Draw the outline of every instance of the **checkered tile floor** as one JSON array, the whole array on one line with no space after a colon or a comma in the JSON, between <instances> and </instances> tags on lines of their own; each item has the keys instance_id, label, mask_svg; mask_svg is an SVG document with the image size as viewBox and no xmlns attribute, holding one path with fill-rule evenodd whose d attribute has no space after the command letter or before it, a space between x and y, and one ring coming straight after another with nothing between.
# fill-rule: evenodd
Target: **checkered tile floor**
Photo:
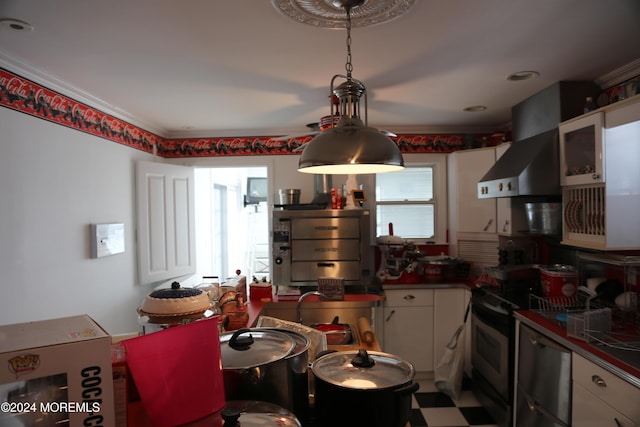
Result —
<instances>
[{"instance_id":1,"label":"checkered tile floor","mask_svg":"<svg viewBox=\"0 0 640 427\"><path fill-rule=\"evenodd\" d=\"M461 396L456 403L446 395L438 391L435 386L432 378L418 376L416 379L420 385L418 392L414 394L412 404L412 412L410 420L411 427L466 427L470 426L479 427L497 427L496 423L487 411L481 405L471 391L471 383L466 377L463 383Z\"/></svg>"}]
</instances>

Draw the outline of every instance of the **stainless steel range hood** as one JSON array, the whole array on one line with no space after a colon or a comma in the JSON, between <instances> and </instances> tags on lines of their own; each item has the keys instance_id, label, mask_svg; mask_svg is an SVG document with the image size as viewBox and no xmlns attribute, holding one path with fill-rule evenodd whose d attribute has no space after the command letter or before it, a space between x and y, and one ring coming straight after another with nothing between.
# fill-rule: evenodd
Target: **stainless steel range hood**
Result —
<instances>
[{"instance_id":1,"label":"stainless steel range hood","mask_svg":"<svg viewBox=\"0 0 640 427\"><path fill-rule=\"evenodd\" d=\"M485 198L528 196L561 196L561 188L559 184L559 137L558 124L583 113L584 101L588 96L595 97L600 93L600 89L593 82L575 81L561 81L555 83L512 107L513 141L512 145L478 183L478 198Z\"/></svg>"},{"instance_id":2,"label":"stainless steel range hood","mask_svg":"<svg viewBox=\"0 0 640 427\"><path fill-rule=\"evenodd\" d=\"M562 194L559 182L559 151L558 130L557 128L514 143L484 176L478 184L478 198L488 198L526 196L554 196Z\"/></svg>"}]
</instances>

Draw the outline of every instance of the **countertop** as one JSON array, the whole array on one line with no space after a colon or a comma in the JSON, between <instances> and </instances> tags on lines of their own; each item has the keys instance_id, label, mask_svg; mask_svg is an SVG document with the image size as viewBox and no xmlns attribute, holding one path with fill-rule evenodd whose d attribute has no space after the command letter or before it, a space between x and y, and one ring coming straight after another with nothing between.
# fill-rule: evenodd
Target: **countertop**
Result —
<instances>
[{"instance_id":1,"label":"countertop","mask_svg":"<svg viewBox=\"0 0 640 427\"><path fill-rule=\"evenodd\" d=\"M615 358L598 347L584 341L568 336L565 328L538 313L528 310L520 310L515 312L515 317L528 326L554 340L606 370L639 388L640 388L640 369L630 365L622 360ZM640 360L640 352L636 355Z\"/></svg>"}]
</instances>

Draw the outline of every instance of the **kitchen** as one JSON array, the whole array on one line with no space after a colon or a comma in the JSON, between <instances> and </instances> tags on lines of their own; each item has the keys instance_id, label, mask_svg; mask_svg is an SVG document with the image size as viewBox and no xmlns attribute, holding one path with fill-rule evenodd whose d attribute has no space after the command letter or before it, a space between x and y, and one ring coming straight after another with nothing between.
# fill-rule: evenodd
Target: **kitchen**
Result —
<instances>
[{"instance_id":1,"label":"kitchen","mask_svg":"<svg viewBox=\"0 0 640 427\"><path fill-rule=\"evenodd\" d=\"M153 284L138 284L134 237L134 160L154 160L151 153L116 144L112 144L73 129L58 126L6 109L2 109L3 146L8 143L12 154L3 158L3 219L3 270L7 274L5 286L12 290L3 294L1 324L61 316L87 311L112 333L125 333L136 327L135 311L143 297L153 289ZM306 198L313 194L313 183L296 173L297 159L289 154L224 158L194 159L192 163L258 165L267 164L273 179L272 190L291 187L291 182L296 182ZM88 238L86 224L122 220L125 224L125 254L94 261L87 256ZM126 315L113 317L114 307ZM85 205L78 202L78 197L91 202ZM99 170L114 171L118 173L100 174ZM329 70L322 77L323 82L333 70ZM97 159L84 162L68 159ZM342 46L342 34L336 46ZM341 49L337 48L337 56L341 58ZM341 69L339 63L333 69ZM40 144L45 139L48 145Z\"/></svg>"}]
</instances>

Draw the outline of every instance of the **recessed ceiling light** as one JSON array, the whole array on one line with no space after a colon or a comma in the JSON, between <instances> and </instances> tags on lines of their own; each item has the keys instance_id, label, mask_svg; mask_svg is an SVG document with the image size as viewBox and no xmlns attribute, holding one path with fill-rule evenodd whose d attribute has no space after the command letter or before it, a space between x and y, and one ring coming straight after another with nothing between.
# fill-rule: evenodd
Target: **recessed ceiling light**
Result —
<instances>
[{"instance_id":1,"label":"recessed ceiling light","mask_svg":"<svg viewBox=\"0 0 640 427\"><path fill-rule=\"evenodd\" d=\"M479 112L487 110L487 107L482 105L478 105L474 106L465 107L463 111L470 112Z\"/></svg>"},{"instance_id":2,"label":"recessed ceiling light","mask_svg":"<svg viewBox=\"0 0 640 427\"><path fill-rule=\"evenodd\" d=\"M32 25L26 22L14 19L6 18L4 19L0 19L0 26L13 30L20 31L31 31L35 28Z\"/></svg>"},{"instance_id":3,"label":"recessed ceiling light","mask_svg":"<svg viewBox=\"0 0 640 427\"><path fill-rule=\"evenodd\" d=\"M507 76L507 80L514 81L518 81L530 79L537 77L541 74L540 73L536 71L520 71L511 74Z\"/></svg>"}]
</instances>

